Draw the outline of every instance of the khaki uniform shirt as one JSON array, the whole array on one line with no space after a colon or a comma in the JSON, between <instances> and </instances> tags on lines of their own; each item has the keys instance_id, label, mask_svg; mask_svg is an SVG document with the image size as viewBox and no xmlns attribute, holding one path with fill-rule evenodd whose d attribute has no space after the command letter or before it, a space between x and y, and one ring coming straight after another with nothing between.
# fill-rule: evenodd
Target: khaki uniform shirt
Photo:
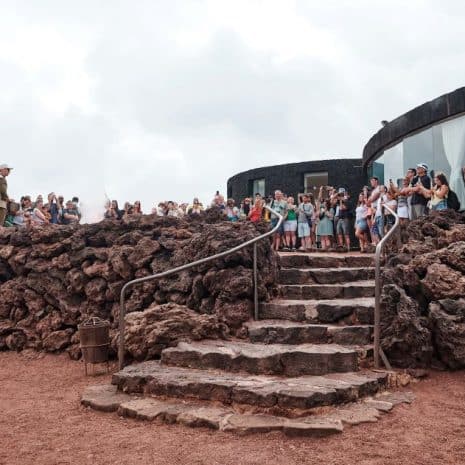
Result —
<instances>
[{"instance_id":1,"label":"khaki uniform shirt","mask_svg":"<svg viewBox=\"0 0 465 465\"><path fill-rule=\"evenodd\" d=\"M7 183L6 178L1 175L0 176L0 208L7 208L8 195L7 194Z\"/></svg>"}]
</instances>

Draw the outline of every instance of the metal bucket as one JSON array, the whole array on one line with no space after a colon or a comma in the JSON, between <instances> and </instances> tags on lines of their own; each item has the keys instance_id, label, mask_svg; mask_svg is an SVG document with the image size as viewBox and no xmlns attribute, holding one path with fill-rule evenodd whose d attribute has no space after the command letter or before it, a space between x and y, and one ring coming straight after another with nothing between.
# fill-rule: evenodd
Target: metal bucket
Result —
<instances>
[{"instance_id":1,"label":"metal bucket","mask_svg":"<svg viewBox=\"0 0 465 465\"><path fill-rule=\"evenodd\" d=\"M84 321L84 322L78 326L80 340L80 345L87 373L87 363L95 364L108 362L109 338L109 330L110 326L108 321L103 320L99 318L94 317Z\"/></svg>"}]
</instances>

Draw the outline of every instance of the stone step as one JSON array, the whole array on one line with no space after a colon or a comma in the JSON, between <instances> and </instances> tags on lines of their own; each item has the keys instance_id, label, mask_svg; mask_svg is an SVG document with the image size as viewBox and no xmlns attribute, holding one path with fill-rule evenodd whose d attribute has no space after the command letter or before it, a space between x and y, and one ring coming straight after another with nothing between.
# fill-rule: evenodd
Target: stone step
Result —
<instances>
[{"instance_id":1,"label":"stone step","mask_svg":"<svg viewBox=\"0 0 465 465\"><path fill-rule=\"evenodd\" d=\"M309 267L316 268L321 268L374 267L374 254L362 254L357 252L345 253L329 253L318 252L314 253L286 252L279 252L281 266L289 268Z\"/></svg>"},{"instance_id":2,"label":"stone step","mask_svg":"<svg viewBox=\"0 0 465 465\"><path fill-rule=\"evenodd\" d=\"M316 300L299 300L277 299L267 303L261 303L260 308L260 318L265 319L275 319L316 323L332 323L336 322L350 325L353 324L372 325L374 322L374 315L375 299L371 297L366 298L348 299Z\"/></svg>"},{"instance_id":3,"label":"stone step","mask_svg":"<svg viewBox=\"0 0 465 465\"><path fill-rule=\"evenodd\" d=\"M161 358L162 363L166 365L205 369L219 369L236 372L242 371L254 374L275 374L289 376L314 375L322 375L334 372L349 372L358 370L358 358L360 350L353 347L349 348L334 344L305 344L297 345L275 344L270 345L233 341L204 340L199 342L180 342L177 347L163 350Z\"/></svg>"},{"instance_id":4,"label":"stone step","mask_svg":"<svg viewBox=\"0 0 465 465\"><path fill-rule=\"evenodd\" d=\"M158 423L177 424L192 427L202 427L239 434L265 433L273 431L279 431L292 436L309 436L320 437L343 432L343 425L342 420L335 417L334 412L331 418L322 415L295 419L270 415L237 413L232 409L184 401L164 400L147 397L139 398L125 394L118 393L115 386L99 385L87 387L84 392L81 399L82 405L98 410L108 411L106 405L111 404L119 416Z\"/></svg>"},{"instance_id":5,"label":"stone step","mask_svg":"<svg viewBox=\"0 0 465 465\"><path fill-rule=\"evenodd\" d=\"M95 410L102 410L108 412L117 412L119 416L157 423L178 424L191 427L203 427L238 434L266 433L272 431L279 431L290 436L322 437L343 432L344 426L351 426L368 422L376 422L382 414L390 411L395 406L401 403L411 403L414 399L414 395L410 392L381 393L374 398L348 404L330 410L326 413L315 413L311 415L294 418L288 418L281 416L237 412L233 408L213 406L209 404L199 402L175 400L167 400L148 397L141 397L120 393L114 385L98 385L86 387L80 400L82 405Z\"/></svg>"},{"instance_id":6,"label":"stone step","mask_svg":"<svg viewBox=\"0 0 465 465\"><path fill-rule=\"evenodd\" d=\"M375 269L370 267L353 268L345 267L339 268L282 268L280 271L279 280L280 284L335 284L349 282L369 280L374 279L375 275Z\"/></svg>"},{"instance_id":7,"label":"stone step","mask_svg":"<svg viewBox=\"0 0 465 465\"><path fill-rule=\"evenodd\" d=\"M375 281L361 281L349 282L341 284L318 284L296 285L279 285L280 294L285 298L298 300L299 299L314 299L318 300L323 299L346 299L364 297L373 297L375 292Z\"/></svg>"},{"instance_id":8,"label":"stone step","mask_svg":"<svg viewBox=\"0 0 465 465\"><path fill-rule=\"evenodd\" d=\"M129 366L113 375L112 383L118 386L118 392L202 400L217 401L227 405L239 404L270 409L299 409L303 410L355 401L363 397L371 395L385 388L389 374L372 372L342 373L319 376L307 376L288 378L273 376L239 374L208 370L202 370L165 366L156 361L149 361Z\"/></svg>"},{"instance_id":9,"label":"stone step","mask_svg":"<svg viewBox=\"0 0 465 465\"><path fill-rule=\"evenodd\" d=\"M371 339L373 328L371 325L361 325L343 326L303 323L281 320L262 320L245 323L247 324L243 325L247 328L249 339L253 343L278 344L301 344L310 343L315 344L334 343L344 345L366 345L371 343Z\"/></svg>"}]
</instances>

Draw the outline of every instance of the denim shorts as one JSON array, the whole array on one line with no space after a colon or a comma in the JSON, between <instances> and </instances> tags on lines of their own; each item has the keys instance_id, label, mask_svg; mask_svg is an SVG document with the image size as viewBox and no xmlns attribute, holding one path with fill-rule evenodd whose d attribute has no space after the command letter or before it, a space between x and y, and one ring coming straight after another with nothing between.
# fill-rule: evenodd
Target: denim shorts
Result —
<instances>
[{"instance_id":1,"label":"denim shorts","mask_svg":"<svg viewBox=\"0 0 465 465\"><path fill-rule=\"evenodd\" d=\"M283 221L275 234L284 235L284 230ZM278 223L278 218L273 218L272 217L271 222L272 229L274 229Z\"/></svg>"},{"instance_id":2,"label":"denim shorts","mask_svg":"<svg viewBox=\"0 0 465 465\"><path fill-rule=\"evenodd\" d=\"M356 222L356 227L360 229L360 230L364 232L368 231L368 224L366 220L365 219L361 219Z\"/></svg>"}]
</instances>

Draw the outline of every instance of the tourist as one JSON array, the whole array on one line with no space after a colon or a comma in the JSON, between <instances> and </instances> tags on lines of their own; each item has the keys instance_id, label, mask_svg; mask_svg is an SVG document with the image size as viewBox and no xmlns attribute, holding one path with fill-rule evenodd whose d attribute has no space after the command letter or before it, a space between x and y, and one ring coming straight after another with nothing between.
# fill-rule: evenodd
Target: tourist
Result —
<instances>
[{"instance_id":1,"label":"tourist","mask_svg":"<svg viewBox=\"0 0 465 465\"><path fill-rule=\"evenodd\" d=\"M178 218L181 216L179 212L178 206L176 205L174 201L168 201L166 205L166 216L174 218Z\"/></svg>"},{"instance_id":2,"label":"tourist","mask_svg":"<svg viewBox=\"0 0 465 465\"><path fill-rule=\"evenodd\" d=\"M402 186L400 190L393 191L397 193L397 214L399 218L401 224L406 224L409 220L410 215L409 210L409 203L410 181L409 177L405 177L402 181Z\"/></svg>"},{"instance_id":3,"label":"tourist","mask_svg":"<svg viewBox=\"0 0 465 465\"><path fill-rule=\"evenodd\" d=\"M385 200L382 204L382 207L388 206L395 214L397 211L397 206L398 204L392 192L388 190L385 195ZM384 207L384 222L385 228L384 233L387 233L392 227L395 223L395 216L388 210Z\"/></svg>"},{"instance_id":4,"label":"tourist","mask_svg":"<svg viewBox=\"0 0 465 465\"><path fill-rule=\"evenodd\" d=\"M240 214L242 218L247 218L249 214L251 207L251 199L247 197L248 198L245 198L241 204L240 209Z\"/></svg>"},{"instance_id":5,"label":"tourist","mask_svg":"<svg viewBox=\"0 0 465 465\"><path fill-rule=\"evenodd\" d=\"M1 164L0 167L0 227L3 227L6 217L9 198L7 192L7 182L6 178L10 173L13 168L7 164Z\"/></svg>"},{"instance_id":6,"label":"tourist","mask_svg":"<svg viewBox=\"0 0 465 465\"><path fill-rule=\"evenodd\" d=\"M319 221L317 231L317 235L320 237L321 247L323 250L327 250L331 248L331 242L333 238L334 234L333 229L334 209L331 204L331 200L328 199L320 203L319 212Z\"/></svg>"},{"instance_id":7,"label":"tourist","mask_svg":"<svg viewBox=\"0 0 465 465\"><path fill-rule=\"evenodd\" d=\"M360 249L363 254L366 251L369 243L368 237L369 227L368 229L367 217L369 213L367 203L367 199L366 194L362 192L359 195L357 206L355 212L355 235L359 241Z\"/></svg>"},{"instance_id":8,"label":"tourist","mask_svg":"<svg viewBox=\"0 0 465 465\"><path fill-rule=\"evenodd\" d=\"M65 225L74 224L78 224L80 220L78 211L74 202L70 200L69 199L66 203L66 207L63 211L61 222L61 223ZM115 210L114 203L115 202L116 202L116 206L117 208L117 203L116 201L112 201L112 204L111 209Z\"/></svg>"},{"instance_id":9,"label":"tourist","mask_svg":"<svg viewBox=\"0 0 465 465\"><path fill-rule=\"evenodd\" d=\"M60 215L61 214L58 203L57 198L54 192L52 192L48 194L48 202L51 218L50 222L53 224L58 224Z\"/></svg>"},{"instance_id":10,"label":"tourist","mask_svg":"<svg viewBox=\"0 0 465 465\"><path fill-rule=\"evenodd\" d=\"M449 193L449 186L448 181L446 177L443 173L439 172L434 176L434 185L432 189L428 191L425 187L422 192L425 197L429 197L430 199L431 210L436 211L444 210L448 208L447 200Z\"/></svg>"},{"instance_id":11,"label":"tourist","mask_svg":"<svg viewBox=\"0 0 465 465\"><path fill-rule=\"evenodd\" d=\"M344 188L340 188L337 195L337 206L338 210L337 213L338 219L336 225L336 230L338 245L341 249L345 246L348 252L350 251L350 218L351 214L349 206L349 202L350 196Z\"/></svg>"},{"instance_id":12,"label":"tourist","mask_svg":"<svg viewBox=\"0 0 465 465\"><path fill-rule=\"evenodd\" d=\"M112 200L109 206L109 208L105 213L105 218L108 219L115 219L120 220L122 217L123 212L119 209L118 203L117 200ZM62 216L63 218L63 213Z\"/></svg>"},{"instance_id":13,"label":"tourist","mask_svg":"<svg viewBox=\"0 0 465 465\"><path fill-rule=\"evenodd\" d=\"M138 200L137 199L134 203L133 212L134 215L142 215L143 213L141 209L141 202Z\"/></svg>"},{"instance_id":14,"label":"tourist","mask_svg":"<svg viewBox=\"0 0 465 465\"><path fill-rule=\"evenodd\" d=\"M43 196L39 196L36 201L35 206L32 211L31 217L31 221L33 226L38 226L46 224L50 223L49 222L47 215L43 208L43 201L39 199Z\"/></svg>"},{"instance_id":15,"label":"tourist","mask_svg":"<svg viewBox=\"0 0 465 465\"><path fill-rule=\"evenodd\" d=\"M301 242L300 250L305 250L310 251L312 248L312 242L311 233L312 223L314 215L314 207L310 201L309 195L305 194L301 197L301 201L299 205L297 210L298 216L297 220L298 224L298 236Z\"/></svg>"},{"instance_id":16,"label":"tourist","mask_svg":"<svg viewBox=\"0 0 465 465\"><path fill-rule=\"evenodd\" d=\"M386 195L387 189L384 185L379 185L381 186L377 186L379 194L375 203L374 218L374 223L376 224L376 228L374 228L375 234L381 239L384 235L384 208L383 206L387 199Z\"/></svg>"},{"instance_id":17,"label":"tourist","mask_svg":"<svg viewBox=\"0 0 465 465\"><path fill-rule=\"evenodd\" d=\"M285 219L287 215L287 202L284 200L282 192L279 190L275 190L275 197L272 201L270 205L271 211L281 215ZM282 222L280 226L274 234L273 237L272 250L278 251L280 247L281 243L281 239L284 234L284 229ZM278 216L272 213L271 216L271 226L273 230L278 223L279 219Z\"/></svg>"},{"instance_id":18,"label":"tourist","mask_svg":"<svg viewBox=\"0 0 465 465\"><path fill-rule=\"evenodd\" d=\"M426 214L427 210L428 199L426 196L427 192L431 190L431 179L427 174L428 166L424 163L419 163L417 166L417 175L412 181L411 193L412 193L411 203L412 213L412 219L417 219L422 216Z\"/></svg>"},{"instance_id":19,"label":"tourist","mask_svg":"<svg viewBox=\"0 0 465 465\"><path fill-rule=\"evenodd\" d=\"M296 243L297 219L297 207L292 196L287 197L287 214L286 218L284 222L284 240L285 246L288 250L292 251L296 251Z\"/></svg>"},{"instance_id":20,"label":"tourist","mask_svg":"<svg viewBox=\"0 0 465 465\"><path fill-rule=\"evenodd\" d=\"M132 215L133 211L133 207L129 202L125 202L123 210L123 213L122 218L126 218L131 215Z\"/></svg>"},{"instance_id":21,"label":"tourist","mask_svg":"<svg viewBox=\"0 0 465 465\"><path fill-rule=\"evenodd\" d=\"M193 204L189 207L187 211L189 215L199 215L203 210L203 205L200 203L198 198L194 198L193 200Z\"/></svg>"},{"instance_id":22,"label":"tourist","mask_svg":"<svg viewBox=\"0 0 465 465\"><path fill-rule=\"evenodd\" d=\"M235 222L239 220L240 214L240 213L239 209L235 206L235 201L231 198L227 200L225 210L224 208L224 213L229 221Z\"/></svg>"},{"instance_id":23,"label":"tourist","mask_svg":"<svg viewBox=\"0 0 465 465\"><path fill-rule=\"evenodd\" d=\"M256 199L254 204L250 210L248 215L248 219L252 222L256 223L260 221L262 219L263 213L263 206L264 202L261 198L260 199Z\"/></svg>"}]
</instances>

